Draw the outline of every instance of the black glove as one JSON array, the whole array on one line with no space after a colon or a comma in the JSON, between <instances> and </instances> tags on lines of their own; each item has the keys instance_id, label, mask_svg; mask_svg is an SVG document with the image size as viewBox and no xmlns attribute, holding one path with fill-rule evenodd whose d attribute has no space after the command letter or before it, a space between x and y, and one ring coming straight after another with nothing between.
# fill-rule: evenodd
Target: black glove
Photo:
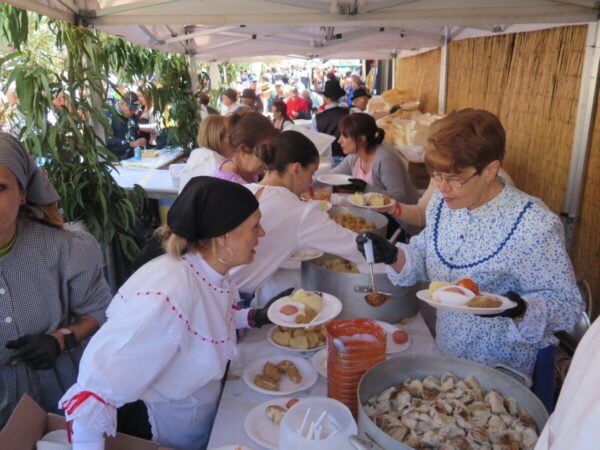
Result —
<instances>
[{"instance_id":1,"label":"black glove","mask_svg":"<svg viewBox=\"0 0 600 450\"><path fill-rule=\"evenodd\" d=\"M396 246L383 237L371 232L364 233L361 233L357 236L356 241L358 250L365 256L364 245L368 238L373 241L373 254L375 263L384 263L389 265L396 262L398 250Z\"/></svg>"},{"instance_id":2,"label":"black glove","mask_svg":"<svg viewBox=\"0 0 600 450\"><path fill-rule=\"evenodd\" d=\"M338 185L339 189L347 190L355 192L364 192L367 186L367 183L363 180L355 178L351 178L348 180L349 184L339 186Z\"/></svg>"},{"instance_id":3,"label":"black glove","mask_svg":"<svg viewBox=\"0 0 600 450\"><path fill-rule=\"evenodd\" d=\"M392 106L389 112L391 113L389 114L392 114L396 112L397 110L401 108L401 105L397 104Z\"/></svg>"},{"instance_id":4,"label":"black glove","mask_svg":"<svg viewBox=\"0 0 600 450\"><path fill-rule=\"evenodd\" d=\"M259 328L266 324L272 323L268 317L267 311L272 304L277 300L281 298L289 295L293 292L295 288L291 287L281 292L274 297L269 300L264 307L257 309L252 309L250 312L252 319L254 323L254 327Z\"/></svg>"},{"instance_id":5,"label":"black glove","mask_svg":"<svg viewBox=\"0 0 600 450\"><path fill-rule=\"evenodd\" d=\"M520 295L513 291L509 291L503 295L516 303L516 306L510 309L506 310L501 313L490 315L480 315L480 317L489 318L501 317L505 317L513 319L521 320L525 314L527 309L527 303Z\"/></svg>"},{"instance_id":6,"label":"black glove","mask_svg":"<svg viewBox=\"0 0 600 450\"><path fill-rule=\"evenodd\" d=\"M12 349L16 350L11 357L11 363L24 363L32 369L37 370L49 369L54 367L57 358L61 351L58 340L51 335L47 334L39 335L26 335L14 340L8 341L5 345L7 349Z\"/></svg>"}]
</instances>

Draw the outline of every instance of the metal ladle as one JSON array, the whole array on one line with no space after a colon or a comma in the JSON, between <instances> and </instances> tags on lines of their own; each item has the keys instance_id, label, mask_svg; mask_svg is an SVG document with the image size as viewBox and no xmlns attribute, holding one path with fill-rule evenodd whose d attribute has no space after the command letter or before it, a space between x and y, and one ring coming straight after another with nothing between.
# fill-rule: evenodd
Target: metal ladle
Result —
<instances>
[{"instance_id":1,"label":"metal ladle","mask_svg":"<svg viewBox=\"0 0 600 450\"><path fill-rule=\"evenodd\" d=\"M374 307L378 307L383 305L390 297L390 295L377 291L375 285L373 269L374 259L373 244L372 240L367 238L364 246L365 256L370 268L371 286L371 292L365 295L365 301L370 305Z\"/></svg>"}]
</instances>

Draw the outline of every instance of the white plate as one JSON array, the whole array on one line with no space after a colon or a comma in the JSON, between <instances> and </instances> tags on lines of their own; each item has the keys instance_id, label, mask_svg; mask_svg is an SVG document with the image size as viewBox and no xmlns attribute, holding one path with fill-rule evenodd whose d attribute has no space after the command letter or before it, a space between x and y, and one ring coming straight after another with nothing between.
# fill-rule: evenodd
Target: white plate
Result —
<instances>
[{"instance_id":1,"label":"white plate","mask_svg":"<svg viewBox=\"0 0 600 450\"><path fill-rule=\"evenodd\" d=\"M396 203L395 199L391 198L390 199L390 203L387 204L382 206L376 206L362 205L358 203L356 203L353 199L351 195L348 199L348 202L354 206L361 208L375 210L379 210L390 207ZM367 198L374 193L367 193L363 195Z\"/></svg>"},{"instance_id":2,"label":"white plate","mask_svg":"<svg viewBox=\"0 0 600 450\"><path fill-rule=\"evenodd\" d=\"M272 323L281 326L291 328L305 328L309 326L316 326L327 322L335 318L342 311L342 304L339 299L330 294L324 293L316 293L321 295L323 299L323 308L321 311L311 322L303 324L299 324L282 320L278 311L283 305L287 301L280 299L274 302L269 308L267 314Z\"/></svg>"},{"instance_id":3,"label":"white plate","mask_svg":"<svg viewBox=\"0 0 600 450\"><path fill-rule=\"evenodd\" d=\"M303 261L315 259L321 257L324 253L321 251L313 249L302 249L300 250L296 250L288 259L295 261Z\"/></svg>"},{"instance_id":4,"label":"white plate","mask_svg":"<svg viewBox=\"0 0 600 450\"><path fill-rule=\"evenodd\" d=\"M481 295L492 296L502 300L502 305L495 308L482 308L470 307L465 305L457 306L450 305L439 302L432 299L428 289L417 291L416 297L437 309L446 310L456 312L471 314L488 315L497 314L516 306L516 303L503 296L484 292L481 292Z\"/></svg>"},{"instance_id":5,"label":"white plate","mask_svg":"<svg viewBox=\"0 0 600 450\"><path fill-rule=\"evenodd\" d=\"M287 350L295 352L310 352L324 348L326 345L326 343L321 346L316 347L311 349L301 350L303 349L296 349L289 347L281 345L275 342L272 337L273 334L277 328L276 324L268 331L267 338L270 343L275 346L281 349Z\"/></svg>"},{"instance_id":6,"label":"white plate","mask_svg":"<svg viewBox=\"0 0 600 450\"><path fill-rule=\"evenodd\" d=\"M247 365L243 372L243 377L244 381L251 389L264 394L278 396L288 395L293 393L302 391L311 387L317 382L318 375L312 366L310 362L302 358L284 355L272 355L272 356L256 360ZM301 382L297 384L293 383L286 375L282 374L279 391L272 391L261 388L254 383L254 379L257 375L262 373L264 364L268 361L276 364L283 360L288 360L292 362L297 366L302 378Z\"/></svg>"},{"instance_id":7,"label":"white plate","mask_svg":"<svg viewBox=\"0 0 600 450\"><path fill-rule=\"evenodd\" d=\"M266 407L273 405L277 405L285 408L286 403L292 398L285 398L271 399L256 406L249 411L246 416L244 422L244 427L245 431L250 438L260 446L275 450L279 449L279 427L266 416Z\"/></svg>"},{"instance_id":8,"label":"white plate","mask_svg":"<svg viewBox=\"0 0 600 450\"><path fill-rule=\"evenodd\" d=\"M398 344L394 341L392 336L395 331L404 330L389 323L381 321L376 321L378 325L382 327L386 333L387 337L386 350L386 354L391 354L398 353L404 351L409 348L411 343L410 335L407 331L408 339L404 344Z\"/></svg>"},{"instance_id":9,"label":"white plate","mask_svg":"<svg viewBox=\"0 0 600 450\"><path fill-rule=\"evenodd\" d=\"M311 362L315 370L321 375L327 379L327 367L328 353L327 348L323 348L318 352L311 357Z\"/></svg>"},{"instance_id":10,"label":"white plate","mask_svg":"<svg viewBox=\"0 0 600 450\"><path fill-rule=\"evenodd\" d=\"M342 174L323 174L316 176L316 180L321 183L333 186L339 186L351 184L349 180L353 176Z\"/></svg>"}]
</instances>

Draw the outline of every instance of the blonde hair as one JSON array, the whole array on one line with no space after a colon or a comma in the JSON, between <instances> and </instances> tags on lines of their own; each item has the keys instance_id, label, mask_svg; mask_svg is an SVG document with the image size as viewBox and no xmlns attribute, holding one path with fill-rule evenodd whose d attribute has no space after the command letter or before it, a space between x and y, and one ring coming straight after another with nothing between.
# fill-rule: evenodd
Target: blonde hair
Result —
<instances>
[{"instance_id":1,"label":"blonde hair","mask_svg":"<svg viewBox=\"0 0 600 450\"><path fill-rule=\"evenodd\" d=\"M197 137L197 143L200 148L204 147L215 151L221 155L223 150L222 145L222 141L227 133L228 123L224 116L209 115L201 121Z\"/></svg>"},{"instance_id":2,"label":"blonde hair","mask_svg":"<svg viewBox=\"0 0 600 450\"><path fill-rule=\"evenodd\" d=\"M171 256L178 259L185 254L191 251L198 251L201 249L208 247L210 240L206 240L190 241L176 234L166 225L161 227L156 230L155 235L160 239L161 245L164 251Z\"/></svg>"}]
</instances>

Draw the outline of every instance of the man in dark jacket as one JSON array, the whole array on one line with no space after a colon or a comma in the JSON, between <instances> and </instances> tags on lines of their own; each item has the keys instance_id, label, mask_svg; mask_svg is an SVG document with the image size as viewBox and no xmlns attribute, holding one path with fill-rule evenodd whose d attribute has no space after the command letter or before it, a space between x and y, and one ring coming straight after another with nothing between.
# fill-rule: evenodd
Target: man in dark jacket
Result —
<instances>
[{"instance_id":1,"label":"man in dark jacket","mask_svg":"<svg viewBox=\"0 0 600 450\"><path fill-rule=\"evenodd\" d=\"M338 80L335 78L326 82L323 94L325 99L325 109L314 117L311 127L319 132L335 136L336 140L332 144L332 156L344 156L341 146L337 141L339 137L338 125L342 118L346 117L349 113L349 108L339 105L339 99L347 94L340 85Z\"/></svg>"},{"instance_id":2,"label":"man in dark jacket","mask_svg":"<svg viewBox=\"0 0 600 450\"><path fill-rule=\"evenodd\" d=\"M126 92L115 104L111 109L105 111L105 115L110 123L112 130L112 136L107 138L107 147L121 160L129 158L133 156L133 149L138 146L143 148L146 144L146 138L138 138L139 129L137 119L135 114L139 108L139 102L136 94L132 92Z\"/></svg>"}]
</instances>

